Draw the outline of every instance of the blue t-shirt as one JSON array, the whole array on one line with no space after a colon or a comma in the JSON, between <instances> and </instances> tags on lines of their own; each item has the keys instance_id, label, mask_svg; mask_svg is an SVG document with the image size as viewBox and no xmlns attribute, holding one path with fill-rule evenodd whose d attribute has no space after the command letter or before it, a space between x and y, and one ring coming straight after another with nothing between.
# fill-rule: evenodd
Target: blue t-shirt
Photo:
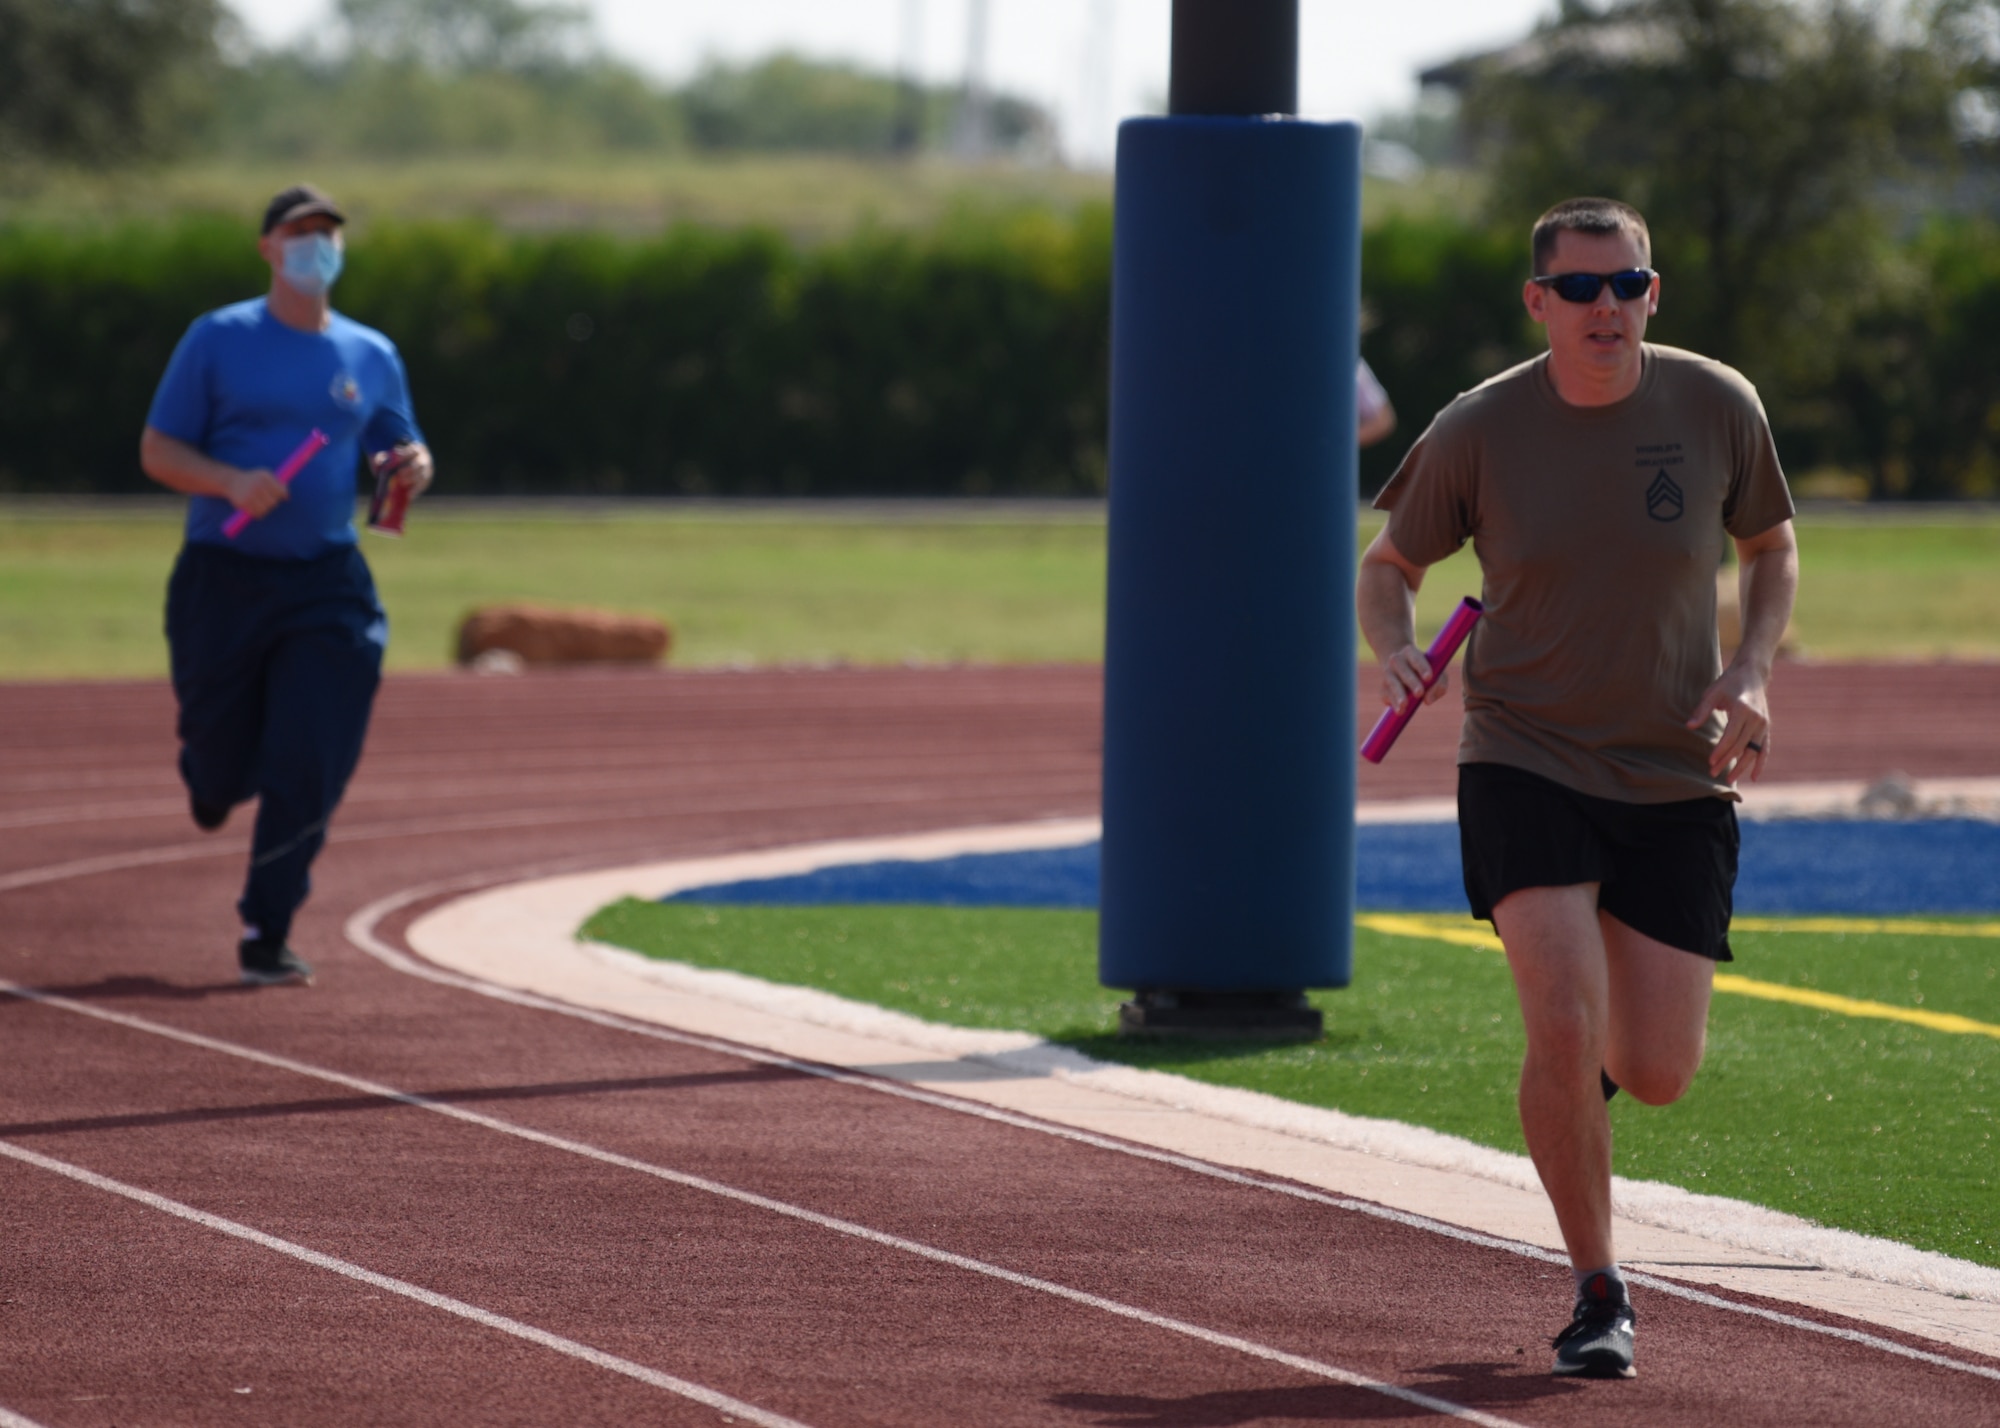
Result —
<instances>
[{"instance_id":1,"label":"blue t-shirt","mask_svg":"<svg viewBox=\"0 0 2000 1428\"><path fill-rule=\"evenodd\" d=\"M353 515L360 455L423 438L413 416L405 371L390 339L335 312L326 332L306 333L276 320L261 297L215 310L196 320L179 343L160 382L147 419L151 427L233 467L276 469L317 428L330 440L290 483L290 498L231 541L222 530L235 508L221 497L197 496L190 501L185 539L270 558L307 559L356 542Z\"/></svg>"}]
</instances>

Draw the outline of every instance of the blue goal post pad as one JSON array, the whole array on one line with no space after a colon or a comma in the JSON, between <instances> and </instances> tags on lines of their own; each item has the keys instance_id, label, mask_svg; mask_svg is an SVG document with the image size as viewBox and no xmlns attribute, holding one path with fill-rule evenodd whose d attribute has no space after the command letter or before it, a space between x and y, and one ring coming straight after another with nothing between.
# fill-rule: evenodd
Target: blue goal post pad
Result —
<instances>
[{"instance_id":1,"label":"blue goal post pad","mask_svg":"<svg viewBox=\"0 0 2000 1428\"><path fill-rule=\"evenodd\" d=\"M1354 863L1356 432L1360 230L1358 125L1287 119L1177 116L1126 121L1120 132L1116 183L1100 980L1112 987L1264 992L1346 985L1351 974Z\"/></svg>"}]
</instances>

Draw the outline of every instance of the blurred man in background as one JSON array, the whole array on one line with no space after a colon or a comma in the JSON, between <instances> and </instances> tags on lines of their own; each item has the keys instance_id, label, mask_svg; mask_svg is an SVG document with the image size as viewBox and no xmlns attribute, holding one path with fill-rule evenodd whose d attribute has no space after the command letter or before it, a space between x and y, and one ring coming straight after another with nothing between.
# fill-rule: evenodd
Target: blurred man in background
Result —
<instances>
[{"instance_id":1,"label":"blurred man in background","mask_svg":"<svg viewBox=\"0 0 2000 1428\"><path fill-rule=\"evenodd\" d=\"M1365 449L1392 434L1396 426L1396 415L1386 392L1364 358L1358 362L1356 380L1357 426L1358 444Z\"/></svg>"},{"instance_id":2,"label":"blurred man in background","mask_svg":"<svg viewBox=\"0 0 2000 1428\"><path fill-rule=\"evenodd\" d=\"M412 495L430 484L433 463L414 418L402 362L389 338L331 311L329 294L344 264L343 214L328 196L303 184L277 194L266 207L258 247L272 274L268 294L208 313L195 321L179 344L158 387L141 441L140 463L151 479L190 497L185 542L169 583L166 620L182 750L179 763L196 825L214 831L240 802L260 798L247 882L240 902L239 973L252 986L308 982L312 970L288 945L293 916L309 892L309 870L361 752L386 644L387 622L353 526L357 474L363 453L384 453L382 463ZM272 473L317 430L328 440L287 485ZM252 519L234 536L227 525L239 511Z\"/></svg>"}]
</instances>

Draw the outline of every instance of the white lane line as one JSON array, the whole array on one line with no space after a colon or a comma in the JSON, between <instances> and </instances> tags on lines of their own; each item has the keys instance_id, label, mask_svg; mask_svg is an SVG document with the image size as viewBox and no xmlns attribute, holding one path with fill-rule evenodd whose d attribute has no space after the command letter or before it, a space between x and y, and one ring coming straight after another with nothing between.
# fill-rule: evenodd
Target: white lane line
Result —
<instances>
[{"instance_id":1,"label":"white lane line","mask_svg":"<svg viewBox=\"0 0 2000 1428\"><path fill-rule=\"evenodd\" d=\"M1519 1423L1320 1361L916 1241L710 1179L534 1129L358 1077L0 980L1 993L441 1115L450 1119L794 1220L845 1236L1106 1313L1350 1387L1370 1391L1445 1416L1492 1428L1524 1428ZM0 1153L34 1156L0 1140ZM244 1228L244 1237L269 1238ZM107 1181L103 1188L131 1189Z\"/></svg>"},{"instance_id":2,"label":"white lane line","mask_svg":"<svg viewBox=\"0 0 2000 1428\"><path fill-rule=\"evenodd\" d=\"M797 1421L762 1409L719 1392L477 1306L380 1273L52 1157L0 1139L1 1155L209 1229L526 1341L769 1428L807 1428ZM0 1428L13 1428L6 1417L0 1415Z\"/></svg>"},{"instance_id":3,"label":"white lane line","mask_svg":"<svg viewBox=\"0 0 2000 1428\"><path fill-rule=\"evenodd\" d=\"M625 813L607 812L601 809L561 809L519 814L472 816L330 830L328 844L335 845L459 833L586 823L597 824L658 819L657 806ZM219 856L246 856L251 848L246 838L230 838L178 843L121 853L104 855L0 875L0 893L81 877Z\"/></svg>"},{"instance_id":4,"label":"white lane line","mask_svg":"<svg viewBox=\"0 0 2000 1428\"><path fill-rule=\"evenodd\" d=\"M330 829L329 846L448 834L584 824L598 825L659 820L659 806L651 804L621 812L597 806L559 807L505 814L459 815L454 817ZM249 843L241 838L181 842L0 874L0 893L86 876L226 855L241 856L249 851ZM915 801L916 794L909 798L873 797L859 801L847 794L837 792L803 801L790 796L706 803L687 801L676 803L677 816L715 817L774 811L803 812L822 808L887 807Z\"/></svg>"},{"instance_id":5,"label":"white lane line","mask_svg":"<svg viewBox=\"0 0 2000 1428\"><path fill-rule=\"evenodd\" d=\"M0 829L8 829L173 816L187 817L186 800L156 799L142 802L75 804L29 809L0 815ZM5 1428L4 1419L0 1419L0 1428Z\"/></svg>"},{"instance_id":6,"label":"white lane line","mask_svg":"<svg viewBox=\"0 0 2000 1428\"><path fill-rule=\"evenodd\" d=\"M248 852L248 842L239 838L199 844L187 843L88 858L0 875L0 893L73 878L223 855L242 855Z\"/></svg>"},{"instance_id":7,"label":"white lane line","mask_svg":"<svg viewBox=\"0 0 2000 1428\"><path fill-rule=\"evenodd\" d=\"M637 797L644 791L675 800L676 809L688 795L713 790L714 784L689 783L682 772L635 770L619 776L579 776L559 770L522 776L517 769L507 788L497 790L493 782L445 778L402 777L391 786L373 786L348 793L340 806L358 816L390 813L395 807L469 798L508 798L514 806L536 797L623 793ZM142 801L54 804L0 813L0 830L159 818L186 821L189 807L183 792L177 797L162 797ZM758 766L767 774L782 770L787 764L769 761ZM1394 814L1389 821L1410 821L1406 815ZM804 767L805 761L793 760L789 766ZM375 778L382 779L382 769L375 765ZM1370 821L1365 805L1361 820ZM12 791L0 787L0 797Z\"/></svg>"},{"instance_id":8,"label":"white lane line","mask_svg":"<svg viewBox=\"0 0 2000 1428\"><path fill-rule=\"evenodd\" d=\"M451 799L506 796L516 804L539 795L586 795L594 793L632 793L644 782L638 775L579 777L558 773L517 778L498 795L491 782L403 779L394 787L350 792L341 806L356 813L384 813L399 805L442 802ZM0 831L151 819L187 819L188 801L182 796L121 802L67 803L0 812ZM1455 822L1456 797L1369 802L1357 805L1356 822L1361 825ZM695 790L671 773L653 780L658 796L679 800ZM1080 841L1096 841L1095 831Z\"/></svg>"},{"instance_id":9,"label":"white lane line","mask_svg":"<svg viewBox=\"0 0 2000 1428\"><path fill-rule=\"evenodd\" d=\"M43 1425L21 1415L0 1407L0 1428L43 1428Z\"/></svg>"},{"instance_id":10,"label":"white lane line","mask_svg":"<svg viewBox=\"0 0 2000 1428\"><path fill-rule=\"evenodd\" d=\"M446 834L583 823L604 823L658 819L657 807L620 814L597 809L575 808L500 815L481 815L331 829L327 843L334 845ZM93 857L0 875L0 893L79 877L220 856L244 856L251 850L248 840L239 837L185 842Z\"/></svg>"},{"instance_id":11,"label":"white lane line","mask_svg":"<svg viewBox=\"0 0 2000 1428\"><path fill-rule=\"evenodd\" d=\"M1547 1264L1567 1266L1567 1257L1538 1246L1493 1236L1371 1202L1326 1193L1166 1151L1131 1143L841 1068L799 1060L757 1048L630 1019L473 978L429 964L386 943L373 931L381 920L404 907L451 892L548 875L540 868L507 874L486 873L421 885L380 899L352 914L344 931L350 942L386 965L408 975L522 1007L549 1012L638 1035L800 1073L1169 1166L1222 1181L1364 1215ZM1626 1279L1683 1300L1874 1349L1892 1355L2000 1382L2000 1369L1955 1359L1873 1334L1726 1299L1676 1281L1627 1270Z\"/></svg>"}]
</instances>

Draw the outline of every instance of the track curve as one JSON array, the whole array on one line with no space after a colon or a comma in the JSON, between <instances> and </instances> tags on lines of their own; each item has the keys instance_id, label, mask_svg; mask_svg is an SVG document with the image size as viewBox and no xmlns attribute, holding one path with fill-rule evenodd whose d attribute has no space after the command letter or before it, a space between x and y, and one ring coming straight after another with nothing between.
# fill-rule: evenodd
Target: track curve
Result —
<instances>
[{"instance_id":1,"label":"track curve","mask_svg":"<svg viewBox=\"0 0 2000 1428\"><path fill-rule=\"evenodd\" d=\"M385 940L451 890L518 875L832 838L1092 813L1097 803L1098 671L1045 669L393 679L294 940L323 973L315 989L244 993L233 986L233 906L247 819L207 839L192 831L172 772L171 699L158 684L0 687L0 979L46 995L0 997L0 1204L0 1408L42 1424L687 1422L1207 1424L1368 1421L1763 1423L1988 1422L2000 1416L1994 1381L1642 1290L1643 1378L1631 1385L1556 1384L1544 1375L1544 1342L1567 1294L1567 1272L1409 1226L1266 1193L707 1047L673 1043L397 975L340 937L355 909L417 889L377 925ZM1862 674L1791 723L1799 777L1866 777L1875 731L1843 732L1857 707L1907 708L1909 672ZM1449 789L1449 720L1420 723L1365 794L1410 797ZM1917 775L2000 771L1991 733L1960 731L1935 761L1896 764Z\"/></svg>"}]
</instances>

